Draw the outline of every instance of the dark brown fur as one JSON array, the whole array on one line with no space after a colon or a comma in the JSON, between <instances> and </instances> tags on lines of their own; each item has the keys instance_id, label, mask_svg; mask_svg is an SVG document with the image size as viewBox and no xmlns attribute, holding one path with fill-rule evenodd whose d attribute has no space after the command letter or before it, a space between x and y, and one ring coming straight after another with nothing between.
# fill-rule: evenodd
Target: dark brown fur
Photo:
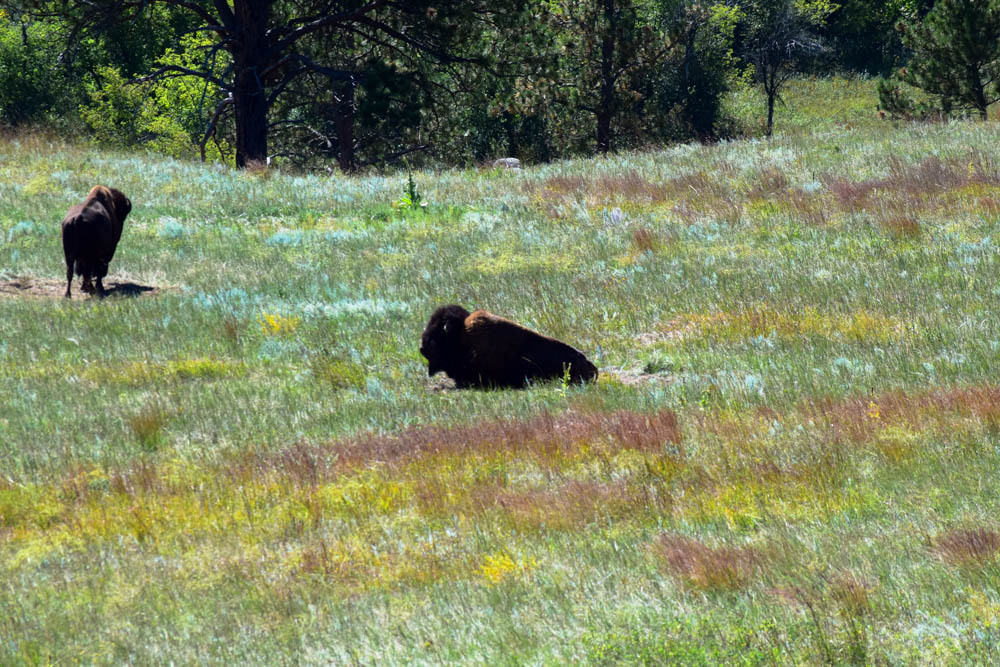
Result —
<instances>
[{"instance_id":1,"label":"dark brown fur","mask_svg":"<svg viewBox=\"0 0 1000 667\"><path fill-rule=\"evenodd\" d=\"M71 284L74 274L82 276L81 291L94 292L103 297L105 292L102 280L107 275L108 266L114 255L122 233L124 220L131 210L131 202L121 191L103 186L94 186L82 204L71 207L62 223L62 238L67 271L67 285L65 297L71 299Z\"/></svg>"},{"instance_id":2,"label":"dark brown fur","mask_svg":"<svg viewBox=\"0 0 1000 667\"><path fill-rule=\"evenodd\" d=\"M598 374L596 367L578 350L558 340L544 336L506 319L482 310L470 313L459 305L441 306L433 313L422 335L420 352L428 361L428 376L443 370L460 387L524 387L530 382L561 378L568 368L570 382L581 383L594 380Z\"/></svg>"}]
</instances>

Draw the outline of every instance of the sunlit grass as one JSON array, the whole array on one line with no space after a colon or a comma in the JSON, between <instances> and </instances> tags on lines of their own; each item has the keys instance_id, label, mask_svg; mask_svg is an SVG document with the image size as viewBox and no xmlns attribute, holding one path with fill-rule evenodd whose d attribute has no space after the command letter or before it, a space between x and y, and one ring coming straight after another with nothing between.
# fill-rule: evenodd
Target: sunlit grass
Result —
<instances>
[{"instance_id":1,"label":"sunlit grass","mask_svg":"<svg viewBox=\"0 0 1000 667\"><path fill-rule=\"evenodd\" d=\"M68 301L0 293L0 662L455 663L993 663L1000 660L1000 500L999 288L1000 182L994 123L907 125L877 119L871 80L795 81L777 118L777 137L528 166L520 172L452 171L412 175L424 207L401 206L406 174L331 177L257 169L248 173L142 155L110 154L41 134L0 138L0 282L12 286L20 275L59 282L63 268L58 221L98 181L122 188L135 203L109 276L167 289L155 296ZM489 309L577 346L599 365L601 377L586 388L546 384L523 391L454 391L427 377L418 337L433 307L450 302ZM752 122L764 105L742 92L728 103Z\"/></svg>"},{"instance_id":2,"label":"sunlit grass","mask_svg":"<svg viewBox=\"0 0 1000 667\"><path fill-rule=\"evenodd\" d=\"M800 312L780 311L769 305L760 305L733 313L682 314L663 327L665 338L694 337L715 341L732 342L754 337L765 337L773 335L786 340L815 336L857 343L886 343L900 340L904 332L904 324L900 321L863 310L840 315L824 314L811 307L807 307Z\"/></svg>"}]
</instances>

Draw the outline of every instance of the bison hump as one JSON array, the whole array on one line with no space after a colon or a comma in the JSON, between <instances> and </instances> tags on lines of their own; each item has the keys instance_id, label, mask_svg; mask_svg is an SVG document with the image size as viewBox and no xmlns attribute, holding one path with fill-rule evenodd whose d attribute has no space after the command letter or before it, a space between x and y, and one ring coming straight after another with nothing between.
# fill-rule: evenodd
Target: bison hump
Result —
<instances>
[{"instance_id":1,"label":"bison hump","mask_svg":"<svg viewBox=\"0 0 1000 667\"><path fill-rule=\"evenodd\" d=\"M465 328L467 335L474 337L488 337L491 341L512 340L519 340L528 335L540 336L540 335L514 322L484 310L476 310L465 321Z\"/></svg>"},{"instance_id":2,"label":"bison hump","mask_svg":"<svg viewBox=\"0 0 1000 667\"><path fill-rule=\"evenodd\" d=\"M526 379L556 378L562 375L564 368L570 368L574 379L592 374L593 367L580 351L561 341L543 335L485 311L475 311L466 321L465 348L468 359L484 376L501 379L502 384L522 385Z\"/></svg>"}]
</instances>

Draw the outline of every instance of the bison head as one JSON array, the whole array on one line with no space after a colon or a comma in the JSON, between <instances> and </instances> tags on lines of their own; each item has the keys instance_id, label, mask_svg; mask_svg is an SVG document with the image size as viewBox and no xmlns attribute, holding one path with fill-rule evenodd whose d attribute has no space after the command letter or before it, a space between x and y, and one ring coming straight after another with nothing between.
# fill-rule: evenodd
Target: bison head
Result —
<instances>
[{"instance_id":1,"label":"bison head","mask_svg":"<svg viewBox=\"0 0 1000 667\"><path fill-rule=\"evenodd\" d=\"M129 198L120 191L112 188L111 193L115 208L115 212L120 222L123 222L132 209L132 204Z\"/></svg>"},{"instance_id":2,"label":"bison head","mask_svg":"<svg viewBox=\"0 0 1000 667\"><path fill-rule=\"evenodd\" d=\"M469 316L469 312L459 305L450 305L440 307L432 314L422 335L421 341L420 352L428 361L428 376L432 376L439 371L446 371L455 367L460 354L461 334L464 328L465 319Z\"/></svg>"},{"instance_id":3,"label":"bison head","mask_svg":"<svg viewBox=\"0 0 1000 667\"><path fill-rule=\"evenodd\" d=\"M132 208L131 200L120 191L116 189L103 186L95 186L88 195L88 199L95 199L100 202L118 224L122 224Z\"/></svg>"}]
</instances>

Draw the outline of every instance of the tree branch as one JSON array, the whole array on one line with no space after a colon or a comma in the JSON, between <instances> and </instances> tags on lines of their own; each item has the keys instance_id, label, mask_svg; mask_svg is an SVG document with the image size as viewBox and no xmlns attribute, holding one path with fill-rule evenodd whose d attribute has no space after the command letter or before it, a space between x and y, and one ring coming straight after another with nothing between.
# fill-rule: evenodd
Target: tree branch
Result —
<instances>
[{"instance_id":1,"label":"tree branch","mask_svg":"<svg viewBox=\"0 0 1000 667\"><path fill-rule=\"evenodd\" d=\"M282 58L275 66L269 67L267 72L284 63L294 60L299 61L302 66L287 74L274 88L267 99L268 105L273 104L289 84L304 73L311 71L321 75L330 80L341 81L359 82L363 80L363 75L359 73L331 68L319 65L303 54L295 53Z\"/></svg>"},{"instance_id":2,"label":"tree branch","mask_svg":"<svg viewBox=\"0 0 1000 667\"><path fill-rule=\"evenodd\" d=\"M417 146L416 146L393 153L382 157L380 161L390 162L403 156L412 153L429 149L433 145L429 144L422 144ZM377 162L374 160L371 160L358 164L358 168L370 166Z\"/></svg>"},{"instance_id":3,"label":"tree branch","mask_svg":"<svg viewBox=\"0 0 1000 667\"><path fill-rule=\"evenodd\" d=\"M295 29L287 30L289 24L285 24L286 30L280 30L275 33L277 40L272 47L279 52L288 48L301 38L326 27L340 23L346 23L358 21L364 18L366 14L387 4L387 0L372 0L366 4L354 10L326 16L303 18L299 21L309 21Z\"/></svg>"},{"instance_id":4,"label":"tree branch","mask_svg":"<svg viewBox=\"0 0 1000 667\"><path fill-rule=\"evenodd\" d=\"M211 26L217 23L216 19L202 7L192 2L185 0L161 0L167 4L177 6L186 9L195 14L203 21ZM140 12L142 7L147 3L143 2L140 7Z\"/></svg>"},{"instance_id":5,"label":"tree branch","mask_svg":"<svg viewBox=\"0 0 1000 667\"><path fill-rule=\"evenodd\" d=\"M149 82L160 78L175 78L181 76L192 76L213 83L222 89L228 91L232 88L230 85L206 72L196 70L175 65L166 65L151 73L145 76L132 79L126 83L132 84ZM174 73L164 77L162 76L168 72Z\"/></svg>"},{"instance_id":6,"label":"tree branch","mask_svg":"<svg viewBox=\"0 0 1000 667\"><path fill-rule=\"evenodd\" d=\"M225 0L214 0L214 5L223 24L229 32L235 32L236 24L235 16L227 1ZM163 0L167 2L181 2L185 0Z\"/></svg>"},{"instance_id":7,"label":"tree branch","mask_svg":"<svg viewBox=\"0 0 1000 667\"><path fill-rule=\"evenodd\" d=\"M479 58L463 58L443 53L432 45L417 39L415 39L383 23L375 21L367 17L362 17L358 22L368 26L379 32L383 32L399 40L433 56L443 63L454 63L458 62L472 64L483 64L483 59Z\"/></svg>"},{"instance_id":8,"label":"tree branch","mask_svg":"<svg viewBox=\"0 0 1000 667\"><path fill-rule=\"evenodd\" d=\"M207 126L202 139L199 145L202 163L206 161L206 145L209 138L214 136L217 123L226 107L233 103L233 97L230 95L219 102L213 115Z\"/></svg>"}]
</instances>

